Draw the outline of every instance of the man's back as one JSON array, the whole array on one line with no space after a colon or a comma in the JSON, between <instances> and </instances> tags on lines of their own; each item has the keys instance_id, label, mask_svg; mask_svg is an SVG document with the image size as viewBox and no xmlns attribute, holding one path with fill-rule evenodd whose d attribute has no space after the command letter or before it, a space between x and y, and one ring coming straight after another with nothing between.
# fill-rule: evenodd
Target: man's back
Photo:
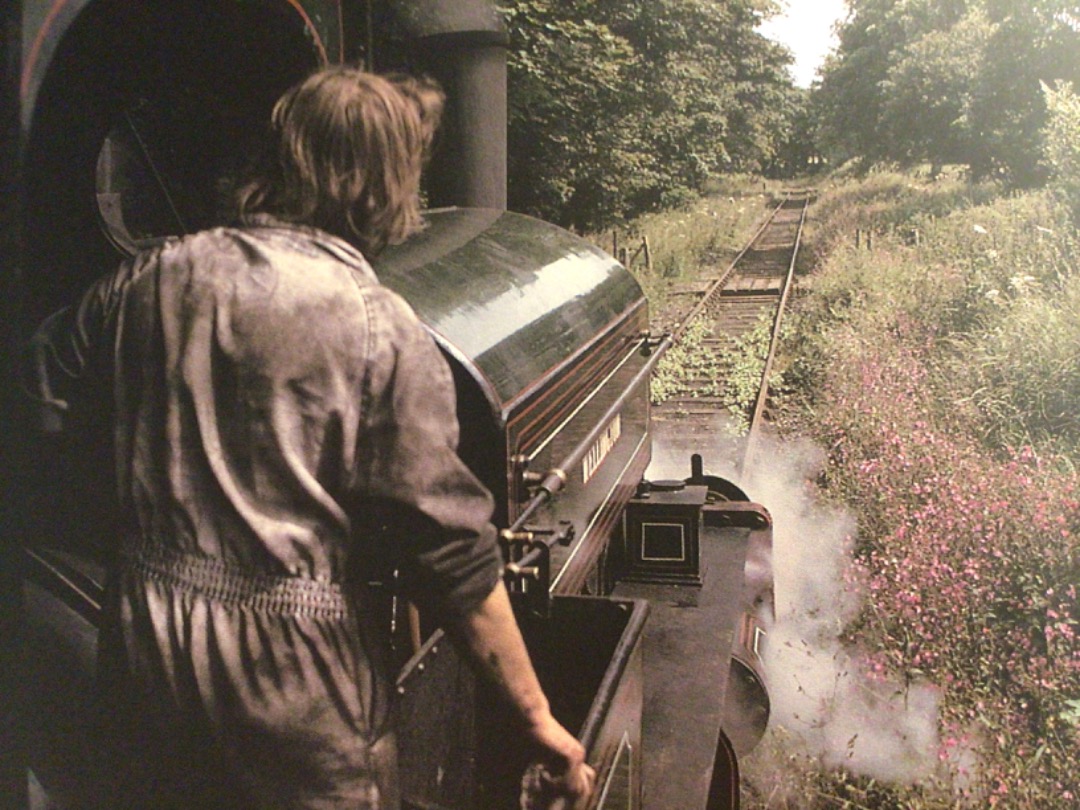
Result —
<instances>
[{"instance_id":1,"label":"man's back","mask_svg":"<svg viewBox=\"0 0 1080 810\"><path fill-rule=\"evenodd\" d=\"M378 303L385 295L362 256L344 242L315 230L267 225L250 229L217 229L171 242L137 261L117 292L114 340L121 497L138 520L133 530L165 540L178 551L203 554L270 573L340 580L351 523L341 505L355 455L365 402L371 399L368 363L380 308Z\"/></svg>"}]
</instances>

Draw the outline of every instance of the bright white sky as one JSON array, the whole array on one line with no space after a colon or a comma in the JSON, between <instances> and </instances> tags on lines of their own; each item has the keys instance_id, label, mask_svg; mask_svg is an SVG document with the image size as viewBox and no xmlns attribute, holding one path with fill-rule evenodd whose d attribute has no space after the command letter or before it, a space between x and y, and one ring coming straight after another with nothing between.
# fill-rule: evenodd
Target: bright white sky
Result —
<instances>
[{"instance_id":1,"label":"bright white sky","mask_svg":"<svg viewBox=\"0 0 1080 810\"><path fill-rule=\"evenodd\" d=\"M815 77L816 72L835 43L832 31L833 24L846 15L844 0L780 0L780 4L784 9L779 16L767 21L760 30L766 37L779 41L791 49L795 57L795 63L791 67L795 84L801 87L809 87Z\"/></svg>"}]
</instances>

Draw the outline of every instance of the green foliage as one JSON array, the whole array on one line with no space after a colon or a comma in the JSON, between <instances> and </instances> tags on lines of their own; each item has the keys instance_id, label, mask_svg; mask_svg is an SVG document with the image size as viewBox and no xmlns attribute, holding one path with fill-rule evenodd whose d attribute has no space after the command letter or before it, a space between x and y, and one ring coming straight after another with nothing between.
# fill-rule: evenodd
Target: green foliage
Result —
<instances>
[{"instance_id":1,"label":"green foliage","mask_svg":"<svg viewBox=\"0 0 1080 810\"><path fill-rule=\"evenodd\" d=\"M721 378L722 368L716 353L703 342L710 332L709 327L704 319L700 318L689 324L681 339L667 351L658 363L651 380L651 396L654 403L659 404L675 397L698 393L708 396L715 396L718 392L718 382ZM702 386L700 380L713 381Z\"/></svg>"},{"instance_id":2,"label":"green foliage","mask_svg":"<svg viewBox=\"0 0 1080 810\"><path fill-rule=\"evenodd\" d=\"M975 177L1003 177L1016 186L1033 186L1046 178L1039 161L1047 104L1038 86L1058 80L1080 81L1080 8L1065 0L1040 0L1024 3L1013 0L849 0L850 16L841 29L839 47L824 69L822 82L813 99L824 145L836 163L855 157L867 164L890 160L907 165L926 159L936 167L953 161L968 165Z\"/></svg>"},{"instance_id":3,"label":"green foliage","mask_svg":"<svg viewBox=\"0 0 1080 810\"><path fill-rule=\"evenodd\" d=\"M587 232L684 201L701 191L710 178L729 170L758 170L775 163L784 126L793 108L786 100L795 91L784 69L791 55L755 31L761 15L772 10L772 0L655 0L627 3L608 0L506 0L505 9L512 38L509 80L510 206Z\"/></svg>"},{"instance_id":4,"label":"green foliage","mask_svg":"<svg viewBox=\"0 0 1080 810\"><path fill-rule=\"evenodd\" d=\"M1070 279L1061 292L1051 297L1045 296L1033 276L1019 275L1009 279L1010 287L1001 293L1003 312L994 318L992 327L969 336L962 342L965 348L964 375L973 389L969 397L985 421L988 433L995 443L1004 446L1017 446L1037 442L1043 445L1056 445L1066 452L1080 446L1080 415L1075 408L1080 400L1080 357L1073 342L1062 342L1063 336L1080 336L1080 279Z\"/></svg>"},{"instance_id":5,"label":"green foliage","mask_svg":"<svg viewBox=\"0 0 1080 810\"><path fill-rule=\"evenodd\" d=\"M823 167L818 160L820 156L816 134L816 127L810 91L796 88L793 92L787 94L778 102L785 106L780 110L781 120L779 130L781 134L770 162L764 168L768 177L791 177Z\"/></svg>"},{"instance_id":6,"label":"green foliage","mask_svg":"<svg viewBox=\"0 0 1080 810\"><path fill-rule=\"evenodd\" d=\"M887 138L882 124L889 97L883 88L893 66L901 59L904 48L934 30L946 30L956 23L967 10L967 0L951 0L941 3L924 0L849 0L849 18L839 31L839 43L835 56L826 63L815 103L821 120L823 141L836 162L855 156L871 161L900 158Z\"/></svg>"},{"instance_id":7,"label":"green foliage","mask_svg":"<svg viewBox=\"0 0 1080 810\"><path fill-rule=\"evenodd\" d=\"M513 40L509 64L509 162L511 207L566 224L587 224L587 211L624 209L635 181L651 173L650 158L628 140L619 124L625 115L625 84L636 57L628 42L612 33L608 27L587 19L578 22L591 4L540 0L523 0L511 4L506 13Z\"/></svg>"},{"instance_id":8,"label":"green foliage","mask_svg":"<svg viewBox=\"0 0 1080 810\"><path fill-rule=\"evenodd\" d=\"M773 321L771 314L762 312L753 329L734 341L728 356L724 390L724 405L735 420L734 431L741 434L749 430L751 418L771 345ZM769 387L774 389L780 385L781 374L775 371L769 381Z\"/></svg>"},{"instance_id":9,"label":"green foliage","mask_svg":"<svg viewBox=\"0 0 1080 810\"><path fill-rule=\"evenodd\" d=\"M996 31L987 45L988 53L972 103L971 124L980 141L981 151L972 164L976 177L1000 171L1018 186L1033 186L1045 181L1045 171L1040 165L1042 128L1046 117L1045 99L1039 90L1040 82L1051 84L1058 80L1080 83L1080 11L1070 0L983 0Z\"/></svg>"},{"instance_id":10,"label":"green foliage","mask_svg":"<svg viewBox=\"0 0 1080 810\"><path fill-rule=\"evenodd\" d=\"M1049 116L1044 130L1045 161L1051 176L1051 185L1062 197L1071 210L1074 220L1080 225L1080 98L1069 83L1059 82L1053 87L1042 85Z\"/></svg>"},{"instance_id":11,"label":"green foliage","mask_svg":"<svg viewBox=\"0 0 1080 810\"><path fill-rule=\"evenodd\" d=\"M980 71L987 45L993 30L985 16L976 10L946 30L930 31L901 48L881 85L885 99L882 111L881 127L889 140L891 156L909 163L930 159L937 167L944 163L965 162L973 147L969 118L972 91Z\"/></svg>"},{"instance_id":12,"label":"green foliage","mask_svg":"<svg viewBox=\"0 0 1080 810\"><path fill-rule=\"evenodd\" d=\"M749 428L749 422L771 343L772 319L765 314L752 330L733 342L729 350L721 354L704 342L711 333L706 321L700 318L691 323L681 338L658 363L651 382L651 395L653 403L658 404L675 397L690 396L722 397L721 405L732 417L731 430L736 434L744 434ZM780 375L776 374L770 382L774 386L780 383Z\"/></svg>"},{"instance_id":13,"label":"green foliage","mask_svg":"<svg viewBox=\"0 0 1080 810\"><path fill-rule=\"evenodd\" d=\"M1080 267L1077 236L1061 213L1053 217L1047 198L1033 197L996 205L1002 216L987 227L983 247L971 253L966 285L967 295L957 302L957 312L966 312L966 318L957 319L956 359L944 368L968 392L962 400L973 407L972 418L979 418L985 440L997 448L1033 444L1066 456L1074 466L1080 461L1080 415L1075 408L1080 396L1080 365L1075 352L1075 340L1080 338Z\"/></svg>"}]
</instances>

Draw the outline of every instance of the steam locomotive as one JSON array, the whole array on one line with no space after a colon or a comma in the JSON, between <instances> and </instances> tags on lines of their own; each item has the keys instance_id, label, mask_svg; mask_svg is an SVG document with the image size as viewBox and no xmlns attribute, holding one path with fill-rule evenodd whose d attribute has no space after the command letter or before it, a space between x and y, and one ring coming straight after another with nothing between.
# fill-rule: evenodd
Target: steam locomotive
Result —
<instances>
[{"instance_id":1,"label":"steam locomotive","mask_svg":"<svg viewBox=\"0 0 1080 810\"><path fill-rule=\"evenodd\" d=\"M771 541L770 514L732 483L705 473L701 458L688 459L686 479L647 481L654 442L649 400L649 373L669 343L649 333L647 301L628 270L596 246L556 226L506 210L506 29L489 0L17 0L3 9L3 240L0 244L5 371L13 381L16 346L33 325L131 252L162 237L217 223L217 203L281 91L319 64L346 60L434 75L448 92L447 120L428 180L428 228L377 258L377 275L411 303L449 360L456 381L463 457L495 495L508 584L536 667L561 721L579 733L599 777L591 808L728 808L738 806L738 757L758 740L768 719L768 697L761 671L762 619L773 597L769 574L748 575L747 558L768 559ZM4 598L23 643L6 708L18 759L7 772L9 796L23 793L29 768L36 795L65 808L94 790L92 676L105 559L109 545L108 450L71 435L34 438L11 383L4 392ZM397 599L390 579L380 583L401 667L398 679L403 794L410 808L514 808L528 752L437 628Z\"/></svg>"}]
</instances>

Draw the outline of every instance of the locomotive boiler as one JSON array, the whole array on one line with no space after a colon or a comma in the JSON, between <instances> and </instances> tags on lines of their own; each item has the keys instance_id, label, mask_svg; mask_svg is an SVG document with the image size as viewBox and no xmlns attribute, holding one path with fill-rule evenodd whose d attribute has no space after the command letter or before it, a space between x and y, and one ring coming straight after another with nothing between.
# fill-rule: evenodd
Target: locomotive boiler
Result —
<instances>
[{"instance_id":1,"label":"locomotive boiler","mask_svg":"<svg viewBox=\"0 0 1080 810\"><path fill-rule=\"evenodd\" d=\"M429 180L426 230L373 263L382 282L408 299L449 360L457 389L462 456L495 496L508 585L535 665L559 719L580 734L599 777L591 808L726 808L738 805L738 757L760 737L768 717L768 698L761 672L762 616L772 600L771 579L747 577L747 557L768 558L771 517L736 486L705 472L702 458L687 459L686 478L647 481L654 441L649 404L649 374L670 341L650 333L647 301L628 269L594 245L556 226L505 210L506 30L488 0L188 0L21 0L1 12L4 24L3 131L4 236L2 244L5 374L13 381L19 342L35 322L142 245L219 222L219 204L278 93L320 63L345 60L433 74L448 91L448 117ZM14 755L4 788L23 802L28 769L35 795L71 807L94 791L93 666L104 569L110 541L109 450L76 436L38 434L10 383L4 392L4 596L22 643L17 665L6 659L5 725ZM393 577L377 582L397 651L402 779L405 807L462 810L515 807L529 753L430 618L397 599Z\"/></svg>"}]
</instances>

